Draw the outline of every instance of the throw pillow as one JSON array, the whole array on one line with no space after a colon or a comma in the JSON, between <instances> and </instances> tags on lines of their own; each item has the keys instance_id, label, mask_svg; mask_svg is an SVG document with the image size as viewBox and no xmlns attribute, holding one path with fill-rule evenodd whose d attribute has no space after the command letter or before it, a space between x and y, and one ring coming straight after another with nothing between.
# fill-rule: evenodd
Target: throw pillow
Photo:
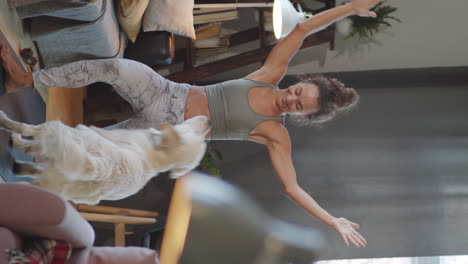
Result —
<instances>
[{"instance_id":1,"label":"throw pillow","mask_svg":"<svg viewBox=\"0 0 468 264\"><path fill-rule=\"evenodd\" d=\"M120 24L123 30L131 41L135 42L138 34L140 30L144 13L148 5L149 0L120 0L117 8L118 18Z\"/></svg>"},{"instance_id":2,"label":"throw pillow","mask_svg":"<svg viewBox=\"0 0 468 264\"><path fill-rule=\"evenodd\" d=\"M143 31L165 31L195 39L195 32L193 24L193 14L194 0L149 0L149 3L144 15L143 22Z\"/></svg>"}]
</instances>

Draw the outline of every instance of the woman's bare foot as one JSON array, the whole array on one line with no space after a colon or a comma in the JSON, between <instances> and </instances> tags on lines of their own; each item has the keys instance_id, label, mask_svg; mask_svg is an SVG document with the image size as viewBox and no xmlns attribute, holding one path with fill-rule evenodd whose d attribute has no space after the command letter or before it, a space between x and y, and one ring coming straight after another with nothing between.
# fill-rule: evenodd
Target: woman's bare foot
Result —
<instances>
[{"instance_id":1,"label":"woman's bare foot","mask_svg":"<svg viewBox=\"0 0 468 264\"><path fill-rule=\"evenodd\" d=\"M13 92L19 89L32 88L33 86L32 74L24 71L16 64L7 47L1 44L0 45L0 61L5 71L5 89L7 93Z\"/></svg>"}]
</instances>

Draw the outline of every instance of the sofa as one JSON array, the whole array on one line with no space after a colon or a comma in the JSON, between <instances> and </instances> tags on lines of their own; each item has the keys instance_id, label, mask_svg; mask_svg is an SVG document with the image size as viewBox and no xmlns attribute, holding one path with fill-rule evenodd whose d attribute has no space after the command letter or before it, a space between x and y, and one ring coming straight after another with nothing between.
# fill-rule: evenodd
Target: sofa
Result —
<instances>
[{"instance_id":1,"label":"sofa","mask_svg":"<svg viewBox=\"0 0 468 264\"><path fill-rule=\"evenodd\" d=\"M140 247L93 247L95 235L93 228L70 204L58 196L42 189L29 185L0 183L0 264L8 264L8 260L5 249L21 249L25 245L29 245L31 241L46 238L69 242L73 250L70 258L66 263L82 264L93 263L110 263L159 264L157 253L153 250Z\"/></svg>"},{"instance_id":2,"label":"sofa","mask_svg":"<svg viewBox=\"0 0 468 264\"><path fill-rule=\"evenodd\" d=\"M22 19L38 49L42 68L49 68L75 61L87 59L118 58L124 57L142 62L152 67L158 64L171 64L174 54L174 35L166 31L140 32L137 42L128 45L128 38L120 24L116 7L120 0L79 0L75 1L59 0L8 0L9 6L16 8L18 15Z\"/></svg>"}]
</instances>

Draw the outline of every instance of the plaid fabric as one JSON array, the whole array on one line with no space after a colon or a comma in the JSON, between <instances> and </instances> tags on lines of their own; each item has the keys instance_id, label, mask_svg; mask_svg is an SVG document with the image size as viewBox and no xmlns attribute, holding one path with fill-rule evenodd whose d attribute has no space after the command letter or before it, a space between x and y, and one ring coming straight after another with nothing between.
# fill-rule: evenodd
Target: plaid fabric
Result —
<instances>
[{"instance_id":1,"label":"plaid fabric","mask_svg":"<svg viewBox=\"0 0 468 264\"><path fill-rule=\"evenodd\" d=\"M27 249L23 252L19 250L6 250L6 253L9 259L9 264L65 264L68 259L70 258L72 250L70 243L63 241L48 239L43 239L39 240L36 240L33 242L31 247Z\"/></svg>"}]
</instances>

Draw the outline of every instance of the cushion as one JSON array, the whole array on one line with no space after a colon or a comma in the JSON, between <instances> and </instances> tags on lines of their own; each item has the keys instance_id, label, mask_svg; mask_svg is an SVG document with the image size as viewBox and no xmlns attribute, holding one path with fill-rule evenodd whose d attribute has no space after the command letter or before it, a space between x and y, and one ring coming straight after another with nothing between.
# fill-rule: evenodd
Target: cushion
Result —
<instances>
[{"instance_id":1,"label":"cushion","mask_svg":"<svg viewBox=\"0 0 468 264\"><path fill-rule=\"evenodd\" d=\"M153 250L147 248L135 247L93 247L91 248L87 248L75 251L70 260L69 263L82 264L108 264L106 263L113 264L159 264L158 254Z\"/></svg>"},{"instance_id":2,"label":"cushion","mask_svg":"<svg viewBox=\"0 0 468 264\"><path fill-rule=\"evenodd\" d=\"M134 43L140 30L144 13L148 5L149 0L119 0L117 8L117 13L120 24L123 30L127 35L129 39Z\"/></svg>"},{"instance_id":3,"label":"cushion","mask_svg":"<svg viewBox=\"0 0 468 264\"><path fill-rule=\"evenodd\" d=\"M128 44L125 50L124 57L130 59L138 61L147 65L150 67L157 67L158 64L171 64L174 58L175 48L175 39L174 34L166 31L153 31L151 32L141 32L138 37L136 43L128 43Z\"/></svg>"},{"instance_id":4,"label":"cushion","mask_svg":"<svg viewBox=\"0 0 468 264\"><path fill-rule=\"evenodd\" d=\"M194 0L149 0L149 3L144 15L143 22L143 31L165 31L195 39L195 30L193 24L193 14Z\"/></svg>"}]
</instances>

